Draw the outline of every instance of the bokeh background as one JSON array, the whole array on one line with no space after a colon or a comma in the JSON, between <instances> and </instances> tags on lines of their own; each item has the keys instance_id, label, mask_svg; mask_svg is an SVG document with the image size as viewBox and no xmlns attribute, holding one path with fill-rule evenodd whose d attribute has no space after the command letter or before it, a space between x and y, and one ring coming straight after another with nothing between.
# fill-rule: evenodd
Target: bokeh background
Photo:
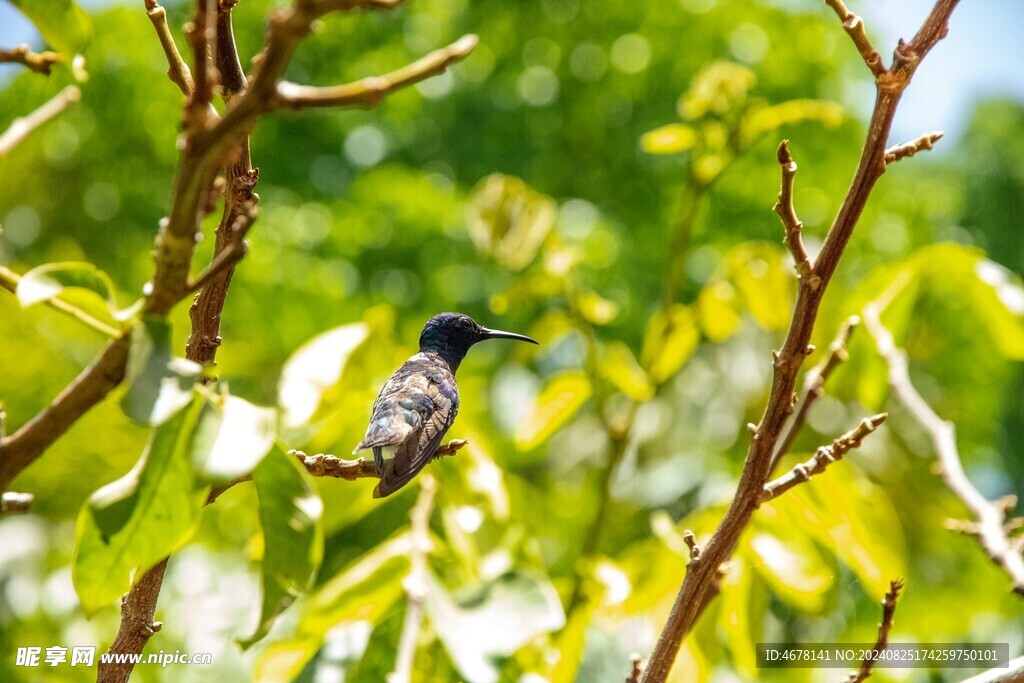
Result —
<instances>
[{"instance_id":1,"label":"bokeh background","mask_svg":"<svg viewBox=\"0 0 1024 683\"><path fill-rule=\"evenodd\" d=\"M630 651L649 652L683 576L686 528L706 540L724 511L768 392L770 355L784 334L796 285L772 205L778 190L777 142L787 137L798 163L797 206L810 250L818 248L852 175L872 98L870 77L830 9L813 0L690 0L622 3L573 0L412 0L393 14L332 17L300 49L287 77L302 83L331 84L387 71L472 31L482 42L465 63L368 111L285 113L262 120L252 135L261 212L226 306L218 370L235 395L285 410L288 446L345 456L361 436L377 388L414 347L421 325L432 314L450 309L542 340L538 349L496 343L475 348L458 374L464 405L450 436L471 440L465 451L430 467L441 485L434 517L433 585L416 669L419 681L613 682L626 676ZM949 36L925 62L896 121L894 144L940 128L948 133L936 150L892 166L879 183L825 301L814 340L824 350L844 319L887 290L897 292L883 319L911 355L915 383L940 415L955 422L968 476L991 499L1023 489L1024 288L1024 74L1018 28L1024 11L1014 0L991 0L958 8ZM762 509L744 538L718 597L684 647L675 680L834 680L840 672L757 671L753 646L764 641L872 641L888 579L906 578L893 641L997 641L1020 653L1024 604L973 541L944 527L967 513L937 477L929 440L888 395L884 367L862 329L794 447L794 462L875 412L890 410L890 422L841 464ZM392 667L405 607L398 567L385 540L406 527L416 487L383 502L371 500L372 483L320 480L326 552L312 596L288 610L265 641L244 653L234 641L251 633L259 608L260 535L253 489L240 485L205 511L199 534L171 562L157 617L165 624L146 651L212 652L211 667L137 667L138 681L286 680L379 682ZM94 22L81 101L0 160L0 262L20 272L51 261L91 261L111 275L123 306L136 299L150 275L153 234L168 204L182 104L141 3L85 4ZM70 582L76 515L89 494L132 468L148 437L119 411L116 394L77 423L14 486L37 495L32 515L0 520L0 680L88 680L94 670L15 668L17 646L108 645L118 625L116 605L86 620ZM13 429L35 414L95 355L104 340L47 308L22 308L0 295L0 394ZM72 81L62 68L48 78L3 66L0 129ZM855 2L883 54L919 26L928 2ZM244 0L234 14L239 47L245 60L259 49L267 0ZM325 371L323 391L296 396L282 390L281 371L295 355ZM0 6L0 44L43 43L5 3ZM953 681L957 672L879 671L878 680ZM183 305L173 316L176 349L183 350L189 323ZM177 36L189 14L183 3L166 3ZM676 333L660 346L652 339L667 314ZM669 256L682 223L687 251Z\"/></svg>"}]
</instances>

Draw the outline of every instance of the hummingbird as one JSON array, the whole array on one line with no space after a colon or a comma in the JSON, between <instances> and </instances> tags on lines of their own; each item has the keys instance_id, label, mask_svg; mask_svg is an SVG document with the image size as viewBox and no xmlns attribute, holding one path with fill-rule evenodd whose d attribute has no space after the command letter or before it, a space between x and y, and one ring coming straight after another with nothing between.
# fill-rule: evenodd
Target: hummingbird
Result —
<instances>
[{"instance_id":1,"label":"hummingbird","mask_svg":"<svg viewBox=\"0 0 1024 683\"><path fill-rule=\"evenodd\" d=\"M374 491L374 498L383 498L397 491L414 478L436 455L444 436L455 420L459 407L458 389L454 375L471 346L482 341L492 339L512 339L538 344L535 340L525 335L485 328L465 314L446 312L434 316L425 324L419 339L419 350L396 370L382 388L374 404L372 416L365 435L353 453L372 449L379 482Z\"/></svg>"}]
</instances>

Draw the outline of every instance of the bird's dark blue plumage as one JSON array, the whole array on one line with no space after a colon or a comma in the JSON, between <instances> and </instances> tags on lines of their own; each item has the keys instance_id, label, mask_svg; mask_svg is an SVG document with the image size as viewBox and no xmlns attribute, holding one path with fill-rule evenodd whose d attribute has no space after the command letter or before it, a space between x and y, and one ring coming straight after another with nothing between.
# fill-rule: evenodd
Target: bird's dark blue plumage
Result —
<instances>
[{"instance_id":1,"label":"bird's dark blue plumage","mask_svg":"<svg viewBox=\"0 0 1024 683\"><path fill-rule=\"evenodd\" d=\"M404 363L390 378L377 397L367 432L355 451L372 449L380 482L373 493L375 497L385 497L408 483L436 454L444 436L455 420L459 407L459 396L454 374L471 346L486 339L507 338L538 343L522 335L484 328L467 316L456 313L441 313L427 322L420 336L420 351Z\"/></svg>"}]
</instances>

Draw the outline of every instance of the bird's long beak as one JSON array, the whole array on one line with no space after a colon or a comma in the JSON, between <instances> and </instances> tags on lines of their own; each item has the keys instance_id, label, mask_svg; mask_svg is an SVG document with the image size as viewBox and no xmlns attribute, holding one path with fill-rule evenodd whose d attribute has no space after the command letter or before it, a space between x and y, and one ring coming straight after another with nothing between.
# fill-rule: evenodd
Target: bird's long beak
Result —
<instances>
[{"instance_id":1,"label":"bird's long beak","mask_svg":"<svg viewBox=\"0 0 1024 683\"><path fill-rule=\"evenodd\" d=\"M510 339L528 342L539 345L539 342L527 336L515 333L505 331L482 328L482 339Z\"/></svg>"}]
</instances>

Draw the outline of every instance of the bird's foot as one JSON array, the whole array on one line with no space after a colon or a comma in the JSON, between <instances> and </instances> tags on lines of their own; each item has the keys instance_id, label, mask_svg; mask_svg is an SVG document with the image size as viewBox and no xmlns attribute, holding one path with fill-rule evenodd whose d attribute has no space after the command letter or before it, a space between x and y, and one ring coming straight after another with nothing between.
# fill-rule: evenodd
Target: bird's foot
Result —
<instances>
[{"instance_id":1,"label":"bird's foot","mask_svg":"<svg viewBox=\"0 0 1024 683\"><path fill-rule=\"evenodd\" d=\"M454 439L440 446L435 454L431 459L434 460L447 456L453 456L470 442L466 439Z\"/></svg>"}]
</instances>

